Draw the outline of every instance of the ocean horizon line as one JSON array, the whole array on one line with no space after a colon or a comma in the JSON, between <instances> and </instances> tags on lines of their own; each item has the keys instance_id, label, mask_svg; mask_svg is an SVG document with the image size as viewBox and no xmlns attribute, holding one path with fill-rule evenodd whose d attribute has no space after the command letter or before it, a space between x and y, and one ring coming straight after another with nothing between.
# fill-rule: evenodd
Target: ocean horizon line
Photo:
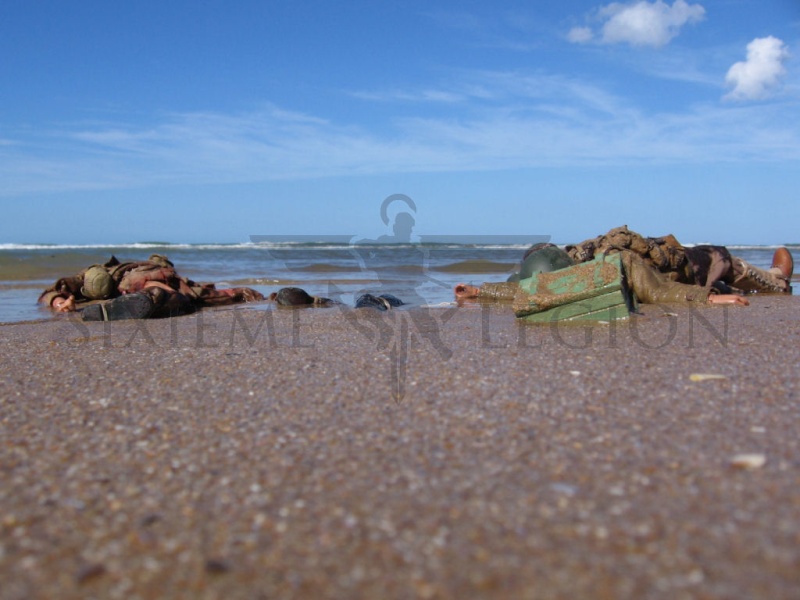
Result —
<instances>
[{"instance_id":1,"label":"ocean horizon line","mask_svg":"<svg viewBox=\"0 0 800 600\"><path fill-rule=\"evenodd\" d=\"M76 250L147 250L154 249L195 250L217 250L266 249L300 247L323 250L355 246L366 247L373 246L407 248L412 247L437 247L445 246L456 247L519 248L524 249L530 246L531 242L519 242L520 236L451 236L455 239L448 241L407 241L403 242L357 239L347 242L309 241L215 242L172 242L152 241L109 243L0 243L0 251L33 251L46 250L53 251ZM782 247L800 250L800 242L792 243L748 244L711 244L724 246L731 250L766 249L775 249ZM710 244L710 242L701 241L681 244L687 247ZM493 238L483 243L475 239L482 237ZM503 237L514 238L507 243L499 241ZM570 243L552 242L562 247ZM458 237L462 237L463 241L454 241ZM293 236L307 238L313 236ZM291 236L273 236L286 238ZM529 236L533 239L540 236ZM435 236L440 239L445 236Z\"/></svg>"}]
</instances>

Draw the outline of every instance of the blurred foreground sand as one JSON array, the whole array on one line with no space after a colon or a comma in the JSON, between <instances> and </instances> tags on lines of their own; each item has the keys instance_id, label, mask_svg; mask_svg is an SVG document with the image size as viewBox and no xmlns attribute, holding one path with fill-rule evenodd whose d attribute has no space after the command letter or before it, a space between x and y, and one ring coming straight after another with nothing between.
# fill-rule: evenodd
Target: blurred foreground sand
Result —
<instances>
[{"instance_id":1,"label":"blurred foreground sand","mask_svg":"<svg viewBox=\"0 0 800 600\"><path fill-rule=\"evenodd\" d=\"M0 598L53 598L797 598L800 581L800 298L763 296L746 308L649 307L630 324L559 327L520 325L505 307L436 309L424 320L408 309L386 314L336 309L305 310L221 309L170 320L87 325L61 317L52 321L1 326L0 399Z\"/></svg>"}]
</instances>

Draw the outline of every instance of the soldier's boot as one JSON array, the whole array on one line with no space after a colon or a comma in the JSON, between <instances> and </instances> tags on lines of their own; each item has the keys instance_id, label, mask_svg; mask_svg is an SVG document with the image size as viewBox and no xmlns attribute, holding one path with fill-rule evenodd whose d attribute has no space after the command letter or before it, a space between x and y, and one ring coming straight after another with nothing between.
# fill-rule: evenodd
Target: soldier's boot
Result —
<instances>
[{"instance_id":1,"label":"soldier's boot","mask_svg":"<svg viewBox=\"0 0 800 600\"><path fill-rule=\"evenodd\" d=\"M790 282L793 271L793 259L788 249L782 247L776 250L770 270L766 270L756 267L739 258L734 258L734 269L736 276L732 286L746 292L773 293L792 293Z\"/></svg>"}]
</instances>

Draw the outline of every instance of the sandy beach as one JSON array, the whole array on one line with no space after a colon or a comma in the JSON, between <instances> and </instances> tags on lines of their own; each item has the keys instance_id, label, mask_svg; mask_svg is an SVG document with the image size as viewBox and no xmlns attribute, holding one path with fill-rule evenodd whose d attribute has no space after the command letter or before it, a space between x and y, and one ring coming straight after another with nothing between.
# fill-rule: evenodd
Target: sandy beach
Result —
<instances>
[{"instance_id":1,"label":"sandy beach","mask_svg":"<svg viewBox=\"0 0 800 600\"><path fill-rule=\"evenodd\" d=\"M0 397L0 596L5 600L60 598L394 598L401 599L534 598L797 598L800 584L800 300L796 297L760 296L747 308L644 307L644 314L627 323L585 326L538 326L518 324L507 306L401 310L384 314L345 309L275 310L254 306L210 310L177 319L103 324L61 319L1 326Z\"/></svg>"}]
</instances>

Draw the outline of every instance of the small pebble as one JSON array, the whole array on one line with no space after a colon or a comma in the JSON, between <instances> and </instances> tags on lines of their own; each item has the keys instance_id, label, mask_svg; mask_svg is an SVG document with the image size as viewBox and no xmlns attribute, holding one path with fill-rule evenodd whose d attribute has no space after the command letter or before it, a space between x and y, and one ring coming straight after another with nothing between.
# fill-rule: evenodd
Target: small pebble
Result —
<instances>
[{"instance_id":1,"label":"small pebble","mask_svg":"<svg viewBox=\"0 0 800 600\"><path fill-rule=\"evenodd\" d=\"M161 515L154 513L144 516L140 521L140 525L143 527L148 527L152 525L161 520Z\"/></svg>"},{"instance_id":2,"label":"small pebble","mask_svg":"<svg viewBox=\"0 0 800 600\"><path fill-rule=\"evenodd\" d=\"M106 569L104 565L100 563L94 563L81 567L76 574L76 582L80 585L84 584L100 577L106 573Z\"/></svg>"},{"instance_id":3,"label":"small pebble","mask_svg":"<svg viewBox=\"0 0 800 600\"><path fill-rule=\"evenodd\" d=\"M725 380L729 378L724 375L719 374L703 373L694 373L689 376L690 381L695 382L701 382L711 380Z\"/></svg>"},{"instance_id":4,"label":"small pebble","mask_svg":"<svg viewBox=\"0 0 800 600\"><path fill-rule=\"evenodd\" d=\"M763 467L766 462L766 456L762 454L741 454L734 456L731 460L731 466L742 469L751 470L757 469Z\"/></svg>"},{"instance_id":5,"label":"small pebble","mask_svg":"<svg viewBox=\"0 0 800 600\"><path fill-rule=\"evenodd\" d=\"M208 559L205 564L205 571L210 574L215 575L224 574L230 571L231 569L230 565L226 561L219 559Z\"/></svg>"}]
</instances>

